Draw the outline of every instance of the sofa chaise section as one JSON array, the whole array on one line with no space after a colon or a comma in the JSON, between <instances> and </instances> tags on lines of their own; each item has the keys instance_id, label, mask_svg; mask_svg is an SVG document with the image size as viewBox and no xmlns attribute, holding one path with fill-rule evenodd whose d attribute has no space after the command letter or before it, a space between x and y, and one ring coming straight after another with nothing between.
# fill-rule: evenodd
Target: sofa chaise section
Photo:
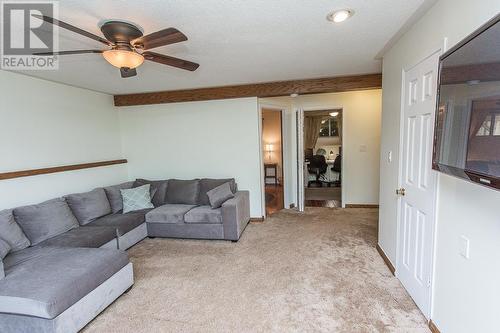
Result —
<instances>
[{"instance_id":1,"label":"sofa chaise section","mask_svg":"<svg viewBox=\"0 0 500 333\"><path fill-rule=\"evenodd\" d=\"M47 248L41 247L37 253L30 259L6 267L6 277L0 282L0 332L76 332L84 326L108 305L129 288L133 285L132 265L129 261L126 252L116 250L81 248L61 248L57 247Z\"/></svg>"}]
</instances>

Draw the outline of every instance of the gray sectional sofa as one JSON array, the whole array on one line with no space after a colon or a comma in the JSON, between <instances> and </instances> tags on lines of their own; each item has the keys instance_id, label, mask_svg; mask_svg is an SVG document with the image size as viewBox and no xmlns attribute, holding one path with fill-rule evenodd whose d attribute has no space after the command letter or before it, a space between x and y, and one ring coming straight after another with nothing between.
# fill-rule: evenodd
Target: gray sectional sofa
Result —
<instances>
[{"instance_id":1,"label":"gray sectional sofa","mask_svg":"<svg viewBox=\"0 0 500 333\"><path fill-rule=\"evenodd\" d=\"M234 179L209 179L150 181L139 179L135 181L50 200L37 205L26 206L0 212L0 275L0 332L76 332L82 328L117 298L133 285L133 269L125 250L147 237L168 237L205 239L238 240L250 219L248 191L238 191ZM140 186L148 183L154 208L140 210L123 214L121 190ZM223 203L220 208L212 209L206 193L224 183L229 183L233 197Z\"/></svg>"}]
</instances>

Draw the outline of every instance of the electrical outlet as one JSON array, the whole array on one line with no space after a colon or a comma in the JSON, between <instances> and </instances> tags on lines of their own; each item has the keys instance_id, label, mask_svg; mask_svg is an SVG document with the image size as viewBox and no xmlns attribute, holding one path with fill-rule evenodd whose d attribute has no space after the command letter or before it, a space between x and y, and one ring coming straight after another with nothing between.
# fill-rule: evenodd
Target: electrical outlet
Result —
<instances>
[{"instance_id":1,"label":"electrical outlet","mask_svg":"<svg viewBox=\"0 0 500 333\"><path fill-rule=\"evenodd\" d=\"M366 152L367 150L367 146L363 144L359 146L359 151L362 152Z\"/></svg>"},{"instance_id":2,"label":"electrical outlet","mask_svg":"<svg viewBox=\"0 0 500 333\"><path fill-rule=\"evenodd\" d=\"M469 239L462 235L460 238L459 243L459 252L465 259L469 259L470 246L470 242Z\"/></svg>"},{"instance_id":3,"label":"electrical outlet","mask_svg":"<svg viewBox=\"0 0 500 333\"><path fill-rule=\"evenodd\" d=\"M387 158L389 163L393 162L392 161L392 151L389 151L388 153L388 157Z\"/></svg>"}]
</instances>

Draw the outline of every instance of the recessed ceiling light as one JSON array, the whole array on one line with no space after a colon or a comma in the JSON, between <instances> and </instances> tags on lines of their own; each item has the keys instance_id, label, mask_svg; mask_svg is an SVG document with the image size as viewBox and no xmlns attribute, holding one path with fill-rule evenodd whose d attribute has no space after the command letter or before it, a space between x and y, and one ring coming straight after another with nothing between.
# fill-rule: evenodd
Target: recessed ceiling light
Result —
<instances>
[{"instance_id":1,"label":"recessed ceiling light","mask_svg":"<svg viewBox=\"0 0 500 333\"><path fill-rule=\"evenodd\" d=\"M343 10L338 10L331 13L327 16L327 19L332 22L336 23L340 23L343 22L349 18L354 15L354 11L350 9L341 9Z\"/></svg>"},{"instance_id":2,"label":"recessed ceiling light","mask_svg":"<svg viewBox=\"0 0 500 333\"><path fill-rule=\"evenodd\" d=\"M335 117L337 117L339 113L340 112L332 112L331 111L330 116Z\"/></svg>"},{"instance_id":3,"label":"recessed ceiling light","mask_svg":"<svg viewBox=\"0 0 500 333\"><path fill-rule=\"evenodd\" d=\"M294 98L299 96L300 95L296 93L292 93L291 95L290 93L290 97Z\"/></svg>"}]
</instances>

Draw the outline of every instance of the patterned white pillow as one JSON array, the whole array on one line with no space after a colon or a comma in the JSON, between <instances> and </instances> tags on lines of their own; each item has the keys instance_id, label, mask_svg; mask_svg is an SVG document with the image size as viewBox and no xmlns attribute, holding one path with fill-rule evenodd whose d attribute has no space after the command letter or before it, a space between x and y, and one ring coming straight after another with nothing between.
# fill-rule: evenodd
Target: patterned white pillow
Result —
<instances>
[{"instance_id":1,"label":"patterned white pillow","mask_svg":"<svg viewBox=\"0 0 500 333\"><path fill-rule=\"evenodd\" d=\"M150 183L145 185L134 188L128 189L120 189L121 194L123 199L123 214L129 212L134 211L151 208L154 208L154 206L151 202L150 187Z\"/></svg>"}]
</instances>

